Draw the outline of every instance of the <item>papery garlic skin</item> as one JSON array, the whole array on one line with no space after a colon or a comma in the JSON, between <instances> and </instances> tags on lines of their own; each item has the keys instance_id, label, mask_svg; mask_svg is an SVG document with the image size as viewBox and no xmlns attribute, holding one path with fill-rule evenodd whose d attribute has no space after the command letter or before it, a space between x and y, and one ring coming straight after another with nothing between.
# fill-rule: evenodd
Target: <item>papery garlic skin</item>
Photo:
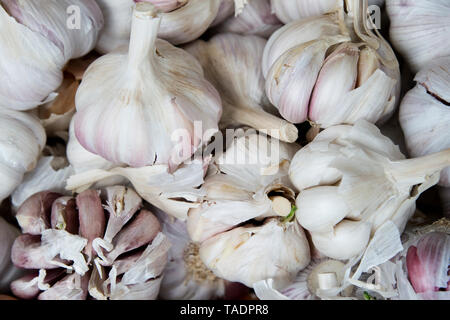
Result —
<instances>
[{"instance_id":1,"label":"papery garlic skin","mask_svg":"<svg viewBox=\"0 0 450 320\"><path fill-rule=\"evenodd\" d=\"M170 42L175 45L189 42L195 40L203 34L216 17L222 0L212 0L208 1L198 0L189 0L184 2L182 6L179 6L178 1L167 6L163 1L155 0L97 0L98 3L105 17L105 26L102 31L99 41L96 48L100 53L109 53L125 45L129 44L133 6L137 2L146 2L154 4L162 13L163 18L161 24L158 36Z\"/></svg>"},{"instance_id":2,"label":"papery garlic skin","mask_svg":"<svg viewBox=\"0 0 450 320\"><path fill-rule=\"evenodd\" d=\"M91 64L85 74L76 96L75 134L78 140L85 149L117 164L127 164L133 167L140 167L157 164L168 164L173 169L188 158L217 131L217 124L221 114L221 104L219 95L212 85L203 78L203 71L199 63L190 55L181 49L174 47L166 41L156 38L161 18L156 14L155 7L147 3L137 3L133 16L133 26L129 54L125 49L102 57ZM201 124L201 132L194 132L194 123ZM182 138L181 142L173 141Z\"/></svg>"},{"instance_id":3,"label":"papery garlic skin","mask_svg":"<svg viewBox=\"0 0 450 320\"><path fill-rule=\"evenodd\" d=\"M278 19L272 12L269 0L250 0L241 13L237 16L229 18L217 27L217 31L221 33L229 32L246 35L256 35L267 38L276 30L282 26L281 22Z\"/></svg>"},{"instance_id":4,"label":"papery garlic skin","mask_svg":"<svg viewBox=\"0 0 450 320\"><path fill-rule=\"evenodd\" d=\"M39 157L45 145L46 139L45 131L37 118L29 114L11 110L0 109L0 135L2 139L0 142L0 178L2 182L0 190L0 202L7 198L21 182L25 173L34 169L37 163Z\"/></svg>"},{"instance_id":5,"label":"papery garlic skin","mask_svg":"<svg viewBox=\"0 0 450 320\"><path fill-rule=\"evenodd\" d=\"M450 41L450 28L449 24L450 20L450 5L447 1L437 0L414 1L414 0L390 0L386 2L386 8L391 22L390 29L390 38L393 45L406 59L414 72L417 72L436 59L450 55L450 49L445 44Z\"/></svg>"},{"instance_id":6,"label":"papery garlic skin","mask_svg":"<svg viewBox=\"0 0 450 320\"><path fill-rule=\"evenodd\" d=\"M166 300L208 300L223 297L225 293L225 281L217 277L201 262L198 251L199 246L191 241L188 234L185 222L170 217L162 211L156 211L157 216L162 223L162 231L168 238L172 245L169 253L168 262L164 272L164 277L161 283L159 297Z\"/></svg>"},{"instance_id":7,"label":"papery garlic skin","mask_svg":"<svg viewBox=\"0 0 450 320\"><path fill-rule=\"evenodd\" d=\"M320 252L333 259L342 260L353 258L364 250L372 235L387 221L393 221L399 230L403 231L407 222L415 211L415 201L421 193L437 183L440 171L447 165L446 152L433 156L436 160L420 159L406 160L397 147L373 125L360 119L354 126L333 126L317 135L311 143L296 154L292 161L289 173L292 183L301 191L296 201L297 210L296 217L299 223L311 232L312 241ZM326 196L327 203L317 203L321 195Z\"/></svg>"},{"instance_id":8,"label":"papery garlic skin","mask_svg":"<svg viewBox=\"0 0 450 320\"><path fill-rule=\"evenodd\" d=\"M417 83L416 87L409 91L401 102L399 118L400 123L405 136L406 143L409 154L414 157L423 156L450 148L450 133L447 126L450 122L450 94L448 90L450 83L450 58L436 59L428 67L423 69L416 75L415 80ZM450 187L450 167L442 171L441 176L440 185L444 187Z\"/></svg>"},{"instance_id":9,"label":"papery garlic skin","mask_svg":"<svg viewBox=\"0 0 450 320\"><path fill-rule=\"evenodd\" d=\"M213 37L207 42L200 40L186 46L186 50L197 58L202 66L207 80L211 82L214 86L220 92L224 109L220 124L222 128L227 128L242 125L250 126L267 134L286 142L295 142L298 137L298 131L296 127L284 120L274 116L274 108L267 100L264 90L264 79L262 75L261 64L262 55L266 42L263 38L256 36L245 36L228 33L223 33Z\"/></svg>"},{"instance_id":10,"label":"papery garlic skin","mask_svg":"<svg viewBox=\"0 0 450 320\"><path fill-rule=\"evenodd\" d=\"M286 24L292 21L299 20L310 17L314 16L318 16L323 14L332 12L338 8L343 5L343 1L337 0L271 0L272 9L277 16L282 22Z\"/></svg>"}]
</instances>

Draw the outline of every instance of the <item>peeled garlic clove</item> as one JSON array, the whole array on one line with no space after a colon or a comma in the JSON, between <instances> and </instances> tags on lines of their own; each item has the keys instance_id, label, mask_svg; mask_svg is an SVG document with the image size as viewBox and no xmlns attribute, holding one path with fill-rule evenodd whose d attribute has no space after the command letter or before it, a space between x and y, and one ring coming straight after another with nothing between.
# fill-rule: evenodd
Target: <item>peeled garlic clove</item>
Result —
<instances>
[{"instance_id":1,"label":"peeled garlic clove","mask_svg":"<svg viewBox=\"0 0 450 320\"><path fill-rule=\"evenodd\" d=\"M89 256L89 262L95 253L92 247L92 241L97 238L101 238L103 236L105 228L105 216L100 197L98 192L94 190L88 190L79 194L76 198L76 203L79 213L79 232L80 236L88 240L88 243L83 252Z\"/></svg>"},{"instance_id":2,"label":"peeled garlic clove","mask_svg":"<svg viewBox=\"0 0 450 320\"><path fill-rule=\"evenodd\" d=\"M78 234L79 228L79 220L78 213L76 210L76 200L71 197L62 197L55 200L52 205L51 216L51 225L52 229L65 230L70 233L74 234Z\"/></svg>"},{"instance_id":3,"label":"peeled garlic clove","mask_svg":"<svg viewBox=\"0 0 450 320\"><path fill-rule=\"evenodd\" d=\"M297 221L306 229L312 232L327 232L332 231L334 226L351 213L350 209L338 192L338 187L330 186L323 186L304 190L298 195L296 202L297 209L296 216Z\"/></svg>"},{"instance_id":4,"label":"peeled garlic clove","mask_svg":"<svg viewBox=\"0 0 450 320\"><path fill-rule=\"evenodd\" d=\"M277 16L281 21L286 24L292 21L305 19L305 18L322 15L328 13L335 11L338 8L343 6L343 1L335 0L293 0L289 1L283 0L271 0L272 9Z\"/></svg>"},{"instance_id":5,"label":"peeled garlic clove","mask_svg":"<svg viewBox=\"0 0 450 320\"><path fill-rule=\"evenodd\" d=\"M450 49L443 43L448 43L450 40L449 36L450 32L449 22L450 6L448 2L439 0L417 1L408 0L406 1L395 0L387 2L386 8L391 22L390 29L390 38L393 45L406 59L415 73L436 59L450 55Z\"/></svg>"},{"instance_id":6,"label":"peeled garlic clove","mask_svg":"<svg viewBox=\"0 0 450 320\"><path fill-rule=\"evenodd\" d=\"M371 226L369 223L361 222L356 222L348 220L344 220L336 226L332 232L328 233L312 233L312 241L318 250L325 255L331 258L339 260L345 260L354 257L363 252L369 241L371 233Z\"/></svg>"},{"instance_id":7,"label":"peeled garlic clove","mask_svg":"<svg viewBox=\"0 0 450 320\"><path fill-rule=\"evenodd\" d=\"M217 129L217 124L221 114L221 106L219 94L203 77L203 70L194 58L182 50L174 47L165 41L156 39L161 19L154 6L148 3L138 3L133 14L133 25L129 53L123 51L103 56L91 65L87 71L77 93L76 101L77 113L75 117L75 133L80 143L89 151L117 164L124 163L134 167L140 167L156 164L169 164L172 169L187 159L199 148L210 139ZM202 122L202 127L198 134L194 132L194 122ZM130 83L129 76L134 79ZM198 135L206 133L204 137Z\"/></svg>"},{"instance_id":8,"label":"peeled garlic clove","mask_svg":"<svg viewBox=\"0 0 450 320\"><path fill-rule=\"evenodd\" d=\"M195 56L201 63L205 72L205 76L222 94L222 99L224 107L224 112L220 125L224 127L238 124L247 125L259 130L264 130L270 135L283 141L292 142L297 140L298 134L295 126L267 112L274 108L267 101L264 91L264 81L260 64L266 41L260 37L252 36L242 36L228 33L216 35L207 42L199 40L186 47L187 51Z\"/></svg>"},{"instance_id":9,"label":"peeled garlic clove","mask_svg":"<svg viewBox=\"0 0 450 320\"><path fill-rule=\"evenodd\" d=\"M411 156L418 157L441 151L450 147L450 137L448 128L448 124L450 120L450 94L447 89L450 84L450 58L443 58L435 61L416 75L415 80L417 83L416 87L409 91L401 102L399 118L404 135L408 151ZM450 187L450 168L447 168L442 171L441 176L440 185L446 187Z\"/></svg>"},{"instance_id":10,"label":"peeled garlic clove","mask_svg":"<svg viewBox=\"0 0 450 320\"><path fill-rule=\"evenodd\" d=\"M189 42L194 40L201 36L207 29L217 16L221 0L213 0L209 1L197 0L188 0L181 2L173 2L168 5L158 0L117 0L113 1L105 0L99 0L98 3L105 17L105 26L102 31L99 41L96 48L100 53L109 53L116 50L122 46L128 45L130 38L130 29L132 17L133 6L136 2L151 3L159 10L163 12L162 15L161 27L158 31L158 37L166 40L175 45Z\"/></svg>"},{"instance_id":11,"label":"peeled garlic clove","mask_svg":"<svg viewBox=\"0 0 450 320\"><path fill-rule=\"evenodd\" d=\"M145 210L141 210L134 220L119 232L115 238L114 236L113 243L114 249L106 255L107 260L111 262L124 253L138 248L152 241L159 232L160 230L160 224L156 217L149 211Z\"/></svg>"},{"instance_id":12,"label":"peeled garlic clove","mask_svg":"<svg viewBox=\"0 0 450 320\"><path fill-rule=\"evenodd\" d=\"M46 137L44 129L36 118L26 113L0 108L0 134L3 138L0 144L1 155L0 160L0 178L2 182L0 189L0 202L7 198L21 182L25 173L34 169L37 163L39 157L45 145Z\"/></svg>"},{"instance_id":13,"label":"peeled garlic clove","mask_svg":"<svg viewBox=\"0 0 450 320\"><path fill-rule=\"evenodd\" d=\"M120 186L106 188L107 199L107 204L106 209L109 213L108 223L106 229L103 239L111 243L115 236L122 228L134 215L142 205L142 200L134 190Z\"/></svg>"},{"instance_id":14,"label":"peeled garlic clove","mask_svg":"<svg viewBox=\"0 0 450 320\"><path fill-rule=\"evenodd\" d=\"M72 274L68 275L54 285L49 289L41 293L38 297L39 300L86 300L88 292L89 275L80 276L77 272Z\"/></svg>"},{"instance_id":15,"label":"peeled garlic clove","mask_svg":"<svg viewBox=\"0 0 450 320\"><path fill-rule=\"evenodd\" d=\"M281 22L278 19L272 12L269 0L250 0L242 11L238 16L229 18L217 27L217 31L222 33L229 32L246 35L257 35L263 37L268 37L276 30L282 26Z\"/></svg>"},{"instance_id":16,"label":"peeled garlic clove","mask_svg":"<svg viewBox=\"0 0 450 320\"><path fill-rule=\"evenodd\" d=\"M262 227L240 227L216 236L204 242L200 248L200 256L205 264L218 276L231 281L240 282L250 287L258 281L269 278L273 278L277 286L287 285L301 269L307 266L310 260L309 247L304 232L295 221L286 225L281 225L275 218L266 222ZM283 265L283 270L279 269L279 265ZM298 259L291 259L294 255Z\"/></svg>"},{"instance_id":17,"label":"peeled garlic clove","mask_svg":"<svg viewBox=\"0 0 450 320\"><path fill-rule=\"evenodd\" d=\"M264 77L267 78L267 75L271 67L280 56L285 52L299 45L318 39L325 37L329 37L341 35L342 31L337 22L337 16L333 15L328 16L323 16L290 23L275 31L270 37L264 50L263 56L262 67Z\"/></svg>"},{"instance_id":18,"label":"peeled garlic clove","mask_svg":"<svg viewBox=\"0 0 450 320\"><path fill-rule=\"evenodd\" d=\"M46 229L50 228L50 219L53 202L61 196L61 194L52 192L44 191L36 194L27 199L19 208L17 213L16 218L23 232L32 235L39 235Z\"/></svg>"}]
</instances>

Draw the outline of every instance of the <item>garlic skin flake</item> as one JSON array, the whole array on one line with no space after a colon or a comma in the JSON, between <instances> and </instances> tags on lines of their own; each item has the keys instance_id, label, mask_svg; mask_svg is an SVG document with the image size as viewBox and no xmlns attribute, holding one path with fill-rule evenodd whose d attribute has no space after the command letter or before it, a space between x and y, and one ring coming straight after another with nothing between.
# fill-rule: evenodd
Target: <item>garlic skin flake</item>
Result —
<instances>
[{"instance_id":1,"label":"garlic skin flake","mask_svg":"<svg viewBox=\"0 0 450 320\"><path fill-rule=\"evenodd\" d=\"M316 136L312 142L297 153L293 159L289 171L291 181L300 191L296 201L297 210L296 217L299 223L311 233L313 243L320 252L333 259L342 260L353 258L364 250L372 235L387 221L392 221L402 233L406 223L415 211L415 202L420 194L438 182L440 171L449 164L448 150L422 158L406 160L397 147L387 138L382 135L377 127L361 119L353 126L332 126ZM327 201L316 201L321 195L326 195Z\"/></svg>"},{"instance_id":2,"label":"garlic skin flake","mask_svg":"<svg viewBox=\"0 0 450 320\"><path fill-rule=\"evenodd\" d=\"M132 14L134 3L144 2L153 4L158 10L162 11L161 15L162 17L161 26L158 32L158 37L166 40L175 45L186 43L194 40L201 36L215 19L222 1L220 0L195 0L173 1L147 0L97 0L98 3L105 17L105 26L102 31L96 49L102 53L109 53L125 45L129 45L131 26Z\"/></svg>"},{"instance_id":3,"label":"garlic skin flake","mask_svg":"<svg viewBox=\"0 0 450 320\"><path fill-rule=\"evenodd\" d=\"M0 179L2 182L0 189L0 203L6 198L20 185L25 173L34 169L38 161L38 159L45 145L46 139L45 131L38 119L29 114L11 110L0 108Z\"/></svg>"},{"instance_id":4,"label":"garlic skin flake","mask_svg":"<svg viewBox=\"0 0 450 320\"><path fill-rule=\"evenodd\" d=\"M291 221L293 199L295 195L287 176L289 160L299 147L294 144L288 144L253 133L248 134L235 139L225 153L216 156L215 162L211 166L203 187L206 192L200 207L189 210L187 225L191 239L200 244L200 257L207 267L213 271L216 276L232 282L239 282L250 287L257 281L273 278L277 286L285 285L310 262L309 246L303 230L295 220ZM277 144L271 146L272 141ZM284 268L280 269L281 264Z\"/></svg>"},{"instance_id":5,"label":"garlic skin flake","mask_svg":"<svg viewBox=\"0 0 450 320\"><path fill-rule=\"evenodd\" d=\"M352 0L352 9L347 15L341 7L330 14L292 22L277 30L268 41L263 57L263 70L266 81L266 93L268 98L286 120L295 123L309 121L315 127L326 128L339 124L352 124L361 118L373 123L383 123L392 116L399 101L400 87L400 74L398 62L393 51L377 30L371 30L366 23L367 2Z\"/></svg>"},{"instance_id":6,"label":"garlic skin flake","mask_svg":"<svg viewBox=\"0 0 450 320\"><path fill-rule=\"evenodd\" d=\"M298 130L294 125L274 115L274 108L267 99L264 90L264 79L262 75L261 62L263 52L266 42L263 38L255 36L245 36L227 33L214 36L208 41L198 40L187 46L186 50L197 58L204 70L206 79L212 83L220 92L224 109L220 124L222 128L239 125L246 125L262 131L283 141L294 142L298 139Z\"/></svg>"},{"instance_id":7,"label":"garlic skin flake","mask_svg":"<svg viewBox=\"0 0 450 320\"><path fill-rule=\"evenodd\" d=\"M154 6L148 3L138 3L133 14L133 23L129 53L125 49L103 56L90 65L77 92L76 98L75 135L84 148L116 164L126 164L133 167L141 167L157 164L169 164L172 170L188 158L199 148L210 139L218 129L217 125L222 111L220 97L216 90L203 77L203 71L200 64L189 54L165 41L156 38L161 19ZM201 130L194 130L195 123L202 125ZM181 137L182 142L173 141Z\"/></svg>"},{"instance_id":8,"label":"garlic skin flake","mask_svg":"<svg viewBox=\"0 0 450 320\"><path fill-rule=\"evenodd\" d=\"M446 44L450 42L450 2L439 0L426 0L422 1L406 0L389 0L386 4L386 8L391 22L390 27L390 38L393 45L405 58L412 68L414 72L418 72L436 59L448 56L450 55L450 50Z\"/></svg>"},{"instance_id":9,"label":"garlic skin flake","mask_svg":"<svg viewBox=\"0 0 450 320\"><path fill-rule=\"evenodd\" d=\"M423 69L416 75L415 80L417 83L416 87L409 91L405 96L400 105L399 121L404 134L408 152L411 156L416 157L424 156L450 148L450 132L447 127L450 122L450 93L448 88L450 87L450 58L437 59L427 67ZM441 179L439 184L444 187L450 187L450 167L443 170L441 174Z\"/></svg>"}]
</instances>

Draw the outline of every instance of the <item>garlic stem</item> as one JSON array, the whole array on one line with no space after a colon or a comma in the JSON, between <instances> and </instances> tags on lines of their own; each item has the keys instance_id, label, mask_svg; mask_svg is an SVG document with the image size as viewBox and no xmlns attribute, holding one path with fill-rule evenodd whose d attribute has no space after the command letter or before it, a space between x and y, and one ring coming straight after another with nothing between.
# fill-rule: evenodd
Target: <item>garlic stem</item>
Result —
<instances>
[{"instance_id":1,"label":"garlic stem","mask_svg":"<svg viewBox=\"0 0 450 320\"><path fill-rule=\"evenodd\" d=\"M282 217L287 217L290 213L292 209L292 206L290 201L284 197L280 196L274 196L269 198L272 202L272 208L276 214Z\"/></svg>"},{"instance_id":2,"label":"garlic stem","mask_svg":"<svg viewBox=\"0 0 450 320\"><path fill-rule=\"evenodd\" d=\"M285 142L292 143L296 141L298 137L298 131L295 125L285 120L270 114L258 108L236 107L229 105L227 107L230 112L230 118L235 121L241 124L246 125L268 134L270 136Z\"/></svg>"},{"instance_id":3,"label":"garlic stem","mask_svg":"<svg viewBox=\"0 0 450 320\"><path fill-rule=\"evenodd\" d=\"M138 70L142 64L148 61L150 51L154 50L161 20L158 10L153 4L145 2L141 2L136 4L133 14L128 58L128 65L130 70ZM152 56L156 53L152 52Z\"/></svg>"},{"instance_id":4,"label":"garlic stem","mask_svg":"<svg viewBox=\"0 0 450 320\"><path fill-rule=\"evenodd\" d=\"M417 183L421 183L424 176L431 175L437 172L442 170L450 165L450 148L440 152L425 156L417 158L404 160L393 163L393 173L394 178L400 181L404 180L408 180L416 181L417 178Z\"/></svg>"}]
</instances>

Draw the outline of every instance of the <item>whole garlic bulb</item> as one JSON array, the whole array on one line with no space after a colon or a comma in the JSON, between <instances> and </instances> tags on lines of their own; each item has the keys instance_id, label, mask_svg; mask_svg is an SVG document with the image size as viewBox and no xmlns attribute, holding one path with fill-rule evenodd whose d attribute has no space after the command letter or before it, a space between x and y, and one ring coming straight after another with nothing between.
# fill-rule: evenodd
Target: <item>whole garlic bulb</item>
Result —
<instances>
[{"instance_id":1,"label":"whole garlic bulb","mask_svg":"<svg viewBox=\"0 0 450 320\"><path fill-rule=\"evenodd\" d=\"M52 98L51 93L58 88L62 81L63 77L61 70L70 59L80 57L93 49L97 41L99 32L103 25L102 13L94 0L49 0L44 8L39 1L2 0L0 8L0 27L3 31L0 36L2 59L0 77L0 106L20 110L26 110L34 108ZM76 8L74 16L67 16L71 5ZM69 29L68 24L74 19L74 29Z\"/></svg>"},{"instance_id":2,"label":"whole garlic bulb","mask_svg":"<svg viewBox=\"0 0 450 320\"><path fill-rule=\"evenodd\" d=\"M274 33L267 43L263 58L263 70L266 80L266 93L269 99L278 109L283 117L290 122L299 123L309 120L314 126L325 128L338 124L351 124L360 119L364 119L373 123L385 121L391 117L399 100L400 88L400 74L398 62L390 46L376 30L370 30L366 22L367 1L352 0L352 11L346 15L342 8L328 15L314 17L290 23Z\"/></svg>"},{"instance_id":3,"label":"whole garlic bulb","mask_svg":"<svg viewBox=\"0 0 450 320\"><path fill-rule=\"evenodd\" d=\"M222 110L220 96L211 84L204 79L202 67L191 55L163 40L157 39L161 17L151 3L137 3L133 15L133 23L129 51L125 48L119 51L103 56L90 65L77 92L76 98L75 133L78 140L85 149L116 164L126 164L136 168L156 164L168 164L173 169L188 158L217 132L217 126ZM182 142L176 141L182 137Z\"/></svg>"},{"instance_id":4,"label":"whole garlic bulb","mask_svg":"<svg viewBox=\"0 0 450 320\"><path fill-rule=\"evenodd\" d=\"M438 182L440 171L450 164L449 150L422 158L406 160L397 147L387 138L382 135L377 127L361 119L353 126L334 126L323 131L308 145L299 151L292 160L289 173L292 182L300 191L296 201L297 210L296 217L299 223L311 233L313 244L323 254L334 259L343 260L358 256L366 247L368 242L377 229L389 220L395 223L400 232L404 230L406 223L415 211L415 200L426 190Z\"/></svg>"},{"instance_id":5,"label":"whole garlic bulb","mask_svg":"<svg viewBox=\"0 0 450 320\"><path fill-rule=\"evenodd\" d=\"M31 115L23 112L5 109L0 108L0 136L2 137L0 141L0 180L2 181L0 189L0 202L7 198L21 182L25 173L34 169L37 163L46 141L46 136L45 131L38 119Z\"/></svg>"},{"instance_id":6,"label":"whole garlic bulb","mask_svg":"<svg viewBox=\"0 0 450 320\"><path fill-rule=\"evenodd\" d=\"M442 58L436 60L417 74L415 78L417 85L405 95L401 103L399 116L400 124L404 133L407 147L409 154L414 157L418 157L441 151L450 147L450 132L447 127L450 122L450 93L448 88L450 87L450 58ZM440 185L446 187L450 187L450 167L442 171Z\"/></svg>"},{"instance_id":7,"label":"whole garlic bulb","mask_svg":"<svg viewBox=\"0 0 450 320\"><path fill-rule=\"evenodd\" d=\"M282 26L281 22L278 19L272 12L272 9L270 4L270 0L250 0L238 16L230 17L217 27L215 31L222 33L229 32L246 35L255 35L267 38L276 30Z\"/></svg>"},{"instance_id":8,"label":"whole garlic bulb","mask_svg":"<svg viewBox=\"0 0 450 320\"><path fill-rule=\"evenodd\" d=\"M450 4L448 1L436 0L426 0L422 1L406 0L389 0L386 4L387 12L391 21L390 30L390 38L393 45L405 58L414 71L417 72L432 62L437 58L441 58L450 55L450 50L447 45L442 45L450 42Z\"/></svg>"},{"instance_id":9,"label":"whole garlic bulb","mask_svg":"<svg viewBox=\"0 0 450 320\"><path fill-rule=\"evenodd\" d=\"M298 132L296 127L288 122L271 114L274 108L268 101L264 91L264 80L261 67L262 56L266 41L262 38L255 36L245 36L228 33L216 35L208 41L199 40L187 46L186 50L197 58L202 65L206 79L212 83L219 91L221 95L224 113L221 119L221 126L225 128L237 125L247 125L260 130L283 141L294 142L298 139Z\"/></svg>"},{"instance_id":10,"label":"whole garlic bulb","mask_svg":"<svg viewBox=\"0 0 450 320\"><path fill-rule=\"evenodd\" d=\"M167 1L155 0L97 0L98 3L102 10L105 17L105 25L96 48L100 53L109 53L129 43L131 28L132 13L134 4L141 2L146 2L154 4L162 13L161 27L158 31L158 37L166 40L175 45L189 42L198 38L204 33L216 17L222 0L210 0L206 1L200 0Z\"/></svg>"},{"instance_id":11,"label":"whole garlic bulb","mask_svg":"<svg viewBox=\"0 0 450 320\"><path fill-rule=\"evenodd\" d=\"M289 145L267 137L250 133L241 137L237 137L225 153L217 156L215 163L211 168L203 186L206 194L200 207L190 210L187 223L188 229L191 239L200 245L199 253L202 260L208 268L212 270L216 276L232 282L239 282L249 287L258 281L272 278L277 286L283 286L293 279L299 270L307 266L310 260L309 245L303 230L297 222L291 219L295 210L292 205L294 194L287 176L287 164L299 146L293 144Z\"/></svg>"},{"instance_id":12,"label":"whole garlic bulb","mask_svg":"<svg viewBox=\"0 0 450 320\"><path fill-rule=\"evenodd\" d=\"M11 287L18 297L30 299L36 297L43 300L68 299L85 300L89 294L96 299L155 299L158 294L162 272L167 261L167 253L170 246L167 239L160 231L160 225L157 219L150 211L142 209L142 200L133 190L120 186L115 186L102 191L88 190L74 197L62 197L55 193L43 192L28 198L19 209L16 216L21 227L23 234L16 239L12 247L11 259L18 268L39 270L39 274L34 279L27 276L14 282Z\"/></svg>"}]
</instances>

